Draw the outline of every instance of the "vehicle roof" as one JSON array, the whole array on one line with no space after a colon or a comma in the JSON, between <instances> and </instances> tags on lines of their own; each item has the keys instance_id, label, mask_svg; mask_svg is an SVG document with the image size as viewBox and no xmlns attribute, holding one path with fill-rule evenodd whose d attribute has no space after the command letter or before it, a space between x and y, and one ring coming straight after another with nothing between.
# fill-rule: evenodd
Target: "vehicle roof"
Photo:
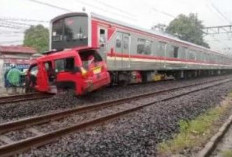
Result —
<instances>
[{"instance_id":1,"label":"vehicle roof","mask_svg":"<svg viewBox=\"0 0 232 157\"><path fill-rule=\"evenodd\" d=\"M38 62L45 61L53 59L56 59L63 58L75 55L77 51L88 50L95 50L99 48L96 47L83 46L81 47L76 47L68 49L63 49L65 50L55 52L55 50L52 54L52 50L50 54L46 54L34 60L36 61L33 63Z\"/></svg>"},{"instance_id":2,"label":"vehicle roof","mask_svg":"<svg viewBox=\"0 0 232 157\"><path fill-rule=\"evenodd\" d=\"M51 23L56 21L57 20L61 19L62 18L73 16L79 15L80 16L86 16L87 18L88 14L84 12L72 12L70 13L66 13L56 17L52 19L51 18Z\"/></svg>"}]
</instances>

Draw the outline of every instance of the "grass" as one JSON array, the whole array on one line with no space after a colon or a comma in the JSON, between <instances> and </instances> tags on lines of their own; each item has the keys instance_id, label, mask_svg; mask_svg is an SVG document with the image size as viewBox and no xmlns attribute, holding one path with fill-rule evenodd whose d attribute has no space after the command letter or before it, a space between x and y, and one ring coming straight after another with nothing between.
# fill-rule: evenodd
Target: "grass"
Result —
<instances>
[{"instance_id":1,"label":"grass","mask_svg":"<svg viewBox=\"0 0 232 157\"><path fill-rule=\"evenodd\" d=\"M232 157L232 150L226 150L222 152L221 153L222 157Z\"/></svg>"},{"instance_id":2,"label":"grass","mask_svg":"<svg viewBox=\"0 0 232 157\"><path fill-rule=\"evenodd\" d=\"M208 139L208 138L212 136L212 131L215 125L214 125L220 118L228 109L230 103L226 103L226 104L210 109L196 118L196 119L190 121L186 121L182 120L179 123L179 133L175 135L174 135L173 139L166 141L164 141L158 145L158 153L164 155L177 154L181 152L186 149L191 149L195 147L199 146L205 143ZM228 97L231 99L232 97L232 92ZM226 153L231 155L231 157L232 157L232 152L228 152ZM224 156L227 157L229 156Z\"/></svg>"}]
</instances>

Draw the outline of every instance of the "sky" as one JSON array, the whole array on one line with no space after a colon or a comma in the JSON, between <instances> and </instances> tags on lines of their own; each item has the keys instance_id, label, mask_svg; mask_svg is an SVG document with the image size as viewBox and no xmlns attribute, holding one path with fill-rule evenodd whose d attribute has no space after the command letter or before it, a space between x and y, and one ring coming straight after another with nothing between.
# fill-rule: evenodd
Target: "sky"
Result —
<instances>
[{"instance_id":1,"label":"sky","mask_svg":"<svg viewBox=\"0 0 232 157\"><path fill-rule=\"evenodd\" d=\"M42 24L47 27L49 26L49 21L56 16L69 12L82 11L83 7L88 12L92 12L121 21L144 28L149 29L153 26L159 24L159 23L167 25L177 16L180 14L188 15L190 13L195 13L205 26L211 26L228 25L232 24L232 0L157 0L0 0L0 45L15 45L22 44L23 38L23 31L31 25L38 24ZM221 34L217 35L206 35L205 40L209 43L211 48L226 53L232 53L232 34Z\"/></svg>"}]
</instances>

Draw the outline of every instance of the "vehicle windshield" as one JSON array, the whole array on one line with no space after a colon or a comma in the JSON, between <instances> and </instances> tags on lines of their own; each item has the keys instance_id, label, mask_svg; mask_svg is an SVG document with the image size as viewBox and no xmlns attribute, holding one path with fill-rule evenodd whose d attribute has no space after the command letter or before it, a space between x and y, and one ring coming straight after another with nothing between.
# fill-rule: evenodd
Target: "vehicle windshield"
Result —
<instances>
[{"instance_id":1,"label":"vehicle windshield","mask_svg":"<svg viewBox=\"0 0 232 157\"><path fill-rule=\"evenodd\" d=\"M89 64L93 63L97 63L102 61L102 59L98 52L95 50L81 50L83 51L79 51L79 54L84 68L87 69L88 69Z\"/></svg>"},{"instance_id":2,"label":"vehicle windshield","mask_svg":"<svg viewBox=\"0 0 232 157\"><path fill-rule=\"evenodd\" d=\"M52 25L52 47L53 49L57 49L70 48L76 46L86 46L88 43L88 21L87 16L70 16L72 17L67 17L54 21Z\"/></svg>"}]
</instances>

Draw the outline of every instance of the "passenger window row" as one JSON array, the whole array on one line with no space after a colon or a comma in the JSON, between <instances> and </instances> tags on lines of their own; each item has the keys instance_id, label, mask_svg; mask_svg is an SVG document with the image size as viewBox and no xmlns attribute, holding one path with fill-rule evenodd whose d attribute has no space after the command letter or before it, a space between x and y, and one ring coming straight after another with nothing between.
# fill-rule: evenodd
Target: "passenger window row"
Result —
<instances>
[{"instance_id":1,"label":"passenger window row","mask_svg":"<svg viewBox=\"0 0 232 157\"><path fill-rule=\"evenodd\" d=\"M171 58L175 58L188 60L199 61L215 63L229 63L231 60L222 55L211 52L208 50L191 48L183 46L177 43L173 43L162 41L147 39L140 37L132 36L128 33L121 32L117 32L116 34L115 47L116 52L125 53L137 54L144 55L158 56Z\"/></svg>"}]
</instances>

